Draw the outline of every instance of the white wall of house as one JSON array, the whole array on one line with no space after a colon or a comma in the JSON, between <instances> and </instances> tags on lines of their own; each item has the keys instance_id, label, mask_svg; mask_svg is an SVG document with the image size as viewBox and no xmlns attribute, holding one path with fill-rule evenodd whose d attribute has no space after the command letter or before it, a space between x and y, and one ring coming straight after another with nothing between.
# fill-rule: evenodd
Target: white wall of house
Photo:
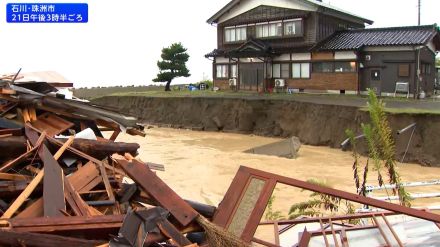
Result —
<instances>
[{"instance_id":1,"label":"white wall of house","mask_svg":"<svg viewBox=\"0 0 440 247\"><path fill-rule=\"evenodd\" d=\"M219 57L217 57L215 62L218 63L229 63L229 58Z\"/></svg>"},{"instance_id":2,"label":"white wall of house","mask_svg":"<svg viewBox=\"0 0 440 247\"><path fill-rule=\"evenodd\" d=\"M339 52L335 52L334 59L337 60L355 60L357 59L357 55L352 51L343 51Z\"/></svg>"},{"instance_id":3,"label":"white wall of house","mask_svg":"<svg viewBox=\"0 0 440 247\"><path fill-rule=\"evenodd\" d=\"M311 60L311 53L293 53L292 56L292 60L295 61L306 61Z\"/></svg>"},{"instance_id":4,"label":"white wall of house","mask_svg":"<svg viewBox=\"0 0 440 247\"><path fill-rule=\"evenodd\" d=\"M302 1L294 0L243 0L228 12L223 15L219 19L218 23L221 23L233 18L250 10L262 5L277 7L283 8L294 9L309 11L316 11L317 7L311 4Z\"/></svg>"},{"instance_id":5,"label":"white wall of house","mask_svg":"<svg viewBox=\"0 0 440 247\"><path fill-rule=\"evenodd\" d=\"M428 48L435 53L436 52L436 48L435 45L433 41L430 41L427 45Z\"/></svg>"},{"instance_id":6,"label":"white wall of house","mask_svg":"<svg viewBox=\"0 0 440 247\"><path fill-rule=\"evenodd\" d=\"M291 57L290 58L290 54L283 54L279 56L274 58L273 61L290 61Z\"/></svg>"}]
</instances>

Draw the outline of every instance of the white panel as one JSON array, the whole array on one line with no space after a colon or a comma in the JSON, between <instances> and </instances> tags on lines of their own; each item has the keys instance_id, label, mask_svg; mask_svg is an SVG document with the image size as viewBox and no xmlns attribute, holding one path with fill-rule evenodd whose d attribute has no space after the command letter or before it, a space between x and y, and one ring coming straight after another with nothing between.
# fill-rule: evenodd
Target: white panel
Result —
<instances>
[{"instance_id":1,"label":"white panel","mask_svg":"<svg viewBox=\"0 0 440 247\"><path fill-rule=\"evenodd\" d=\"M283 8L303 10L306 11L316 11L318 7L301 1L295 0L243 0L237 5L228 12L223 15L219 20L218 23L221 23L226 21L237 16L257 7L263 5Z\"/></svg>"},{"instance_id":2,"label":"white panel","mask_svg":"<svg viewBox=\"0 0 440 247\"><path fill-rule=\"evenodd\" d=\"M273 60L276 61L290 61L290 54L283 54L279 56L274 58Z\"/></svg>"},{"instance_id":3,"label":"white panel","mask_svg":"<svg viewBox=\"0 0 440 247\"><path fill-rule=\"evenodd\" d=\"M229 58L219 57L216 58L216 63L229 63Z\"/></svg>"},{"instance_id":4,"label":"white panel","mask_svg":"<svg viewBox=\"0 0 440 247\"><path fill-rule=\"evenodd\" d=\"M431 51L436 52L436 49L433 41L432 41L428 43L427 46Z\"/></svg>"},{"instance_id":5,"label":"white panel","mask_svg":"<svg viewBox=\"0 0 440 247\"><path fill-rule=\"evenodd\" d=\"M292 60L297 61L307 61L311 60L311 53L293 53L292 56Z\"/></svg>"},{"instance_id":6,"label":"white panel","mask_svg":"<svg viewBox=\"0 0 440 247\"><path fill-rule=\"evenodd\" d=\"M262 61L256 58L240 58L239 61L245 63L260 62Z\"/></svg>"},{"instance_id":7,"label":"white panel","mask_svg":"<svg viewBox=\"0 0 440 247\"><path fill-rule=\"evenodd\" d=\"M343 51L341 52L335 52L335 54L334 59L337 60L347 60L349 59L356 60L357 58L356 54L352 51Z\"/></svg>"}]
</instances>

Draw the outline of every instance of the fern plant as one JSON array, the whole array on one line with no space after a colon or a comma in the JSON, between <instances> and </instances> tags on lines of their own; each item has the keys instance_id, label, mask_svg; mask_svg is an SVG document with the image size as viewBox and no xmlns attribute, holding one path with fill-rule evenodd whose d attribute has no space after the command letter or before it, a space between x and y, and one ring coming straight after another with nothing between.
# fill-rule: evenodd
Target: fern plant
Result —
<instances>
[{"instance_id":1,"label":"fern plant","mask_svg":"<svg viewBox=\"0 0 440 247\"><path fill-rule=\"evenodd\" d=\"M355 185L360 195L366 195L366 181L368 176L370 159L373 163L374 169L377 173L377 178L379 186L383 186L385 183L383 173L385 172L388 178L388 182L396 187L393 191L393 195L398 195L400 204L406 206L410 206L410 196L402 186L401 178L397 170L397 165L395 159L395 145L392 136L392 132L389 126L384 109L385 107L383 101L379 100L373 90L368 90L368 108L371 121L369 124L362 124L361 127L367 141L369 153L368 159L364 167L364 171L362 179L362 186L359 171L360 167L359 160L359 156L357 152L354 134L351 130L347 130L346 133L352 145L353 152L353 156L355 160L353 165Z\"/></svg>"},{"instance_id":2,"label":"fern plant","mask_svg":"<svg viewBox=\"0 0 440 247\"><path fill-rule=\"evenodd\" d=\"M275 211L273 208L273 204L276 198L275 195L272 195L269 199L266 209L265 218L267 220L273 220L273 221L285 219L281 211Z\"/></svg>"},{"instance_id":3,"label":"fern plant","mask_svg":"<svg viewBox=\"0 0 440 247\"><path fill-rule=\"evenodd\" d=\"M321 217L330 214L340 213L342 210L344 214L349 214L354 213L354 208L353 204L346 200L336 197L323 194L317 192L313 192L310 196L310 200L303 202L297 203L292 205L289 211L289 219L294 219L300 216ZM312 179L307 181L308 182L317 185L332 188L328 184L322 181ZM343 207L340 207L342 203Z\"/></svg>"}]
</instances>

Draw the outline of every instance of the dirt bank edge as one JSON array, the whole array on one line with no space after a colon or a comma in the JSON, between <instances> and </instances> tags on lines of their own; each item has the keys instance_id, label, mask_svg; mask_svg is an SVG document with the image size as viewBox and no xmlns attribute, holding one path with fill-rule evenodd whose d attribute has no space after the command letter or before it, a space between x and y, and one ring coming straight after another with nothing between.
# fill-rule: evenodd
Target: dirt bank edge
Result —
<instances>
[{"instance_id":1,"label":"dirt bank edge","mask_svg":"<svg viewBox=\"0 0 440 247\"><path fill-rule=\"evenodd\" d=\"M347 128L353 129L356 133L360 133L361 123L367 123L369 119L368 112L357 107L299 102L292 100L266 99L248 99L197 97L186 98L182 97L171 97L119 96L107 96L93 100L93 103L107 107L111 107L123 112L137 117L150 124L162 124L177 128L193 128L208 131L224 131L240 133L252 133L258 135L284 137L297 136L304 144L320 146L329 146L333 148L339 148L342 141L346 139L345 132ZM388 119L393 130L401 129L412 123L417 123L417 127L410 145L409 150L405 157L405 162L414 162L425 165L440 166L440 153L438 149L440 145L440 115L430 114L389 114ZM401 135L395 135L397 155L396 159L400 160L404 154L411 135L411 130ZM366 152L366 146L361 144L362 152Z\"/></svg>"}]
</instances>

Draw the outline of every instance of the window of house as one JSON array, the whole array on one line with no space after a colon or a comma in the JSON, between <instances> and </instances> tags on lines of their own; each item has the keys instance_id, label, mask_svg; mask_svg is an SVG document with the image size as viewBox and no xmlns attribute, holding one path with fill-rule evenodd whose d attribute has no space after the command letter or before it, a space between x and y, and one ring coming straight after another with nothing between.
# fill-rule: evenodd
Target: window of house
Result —
<instances>
[{"instance_id":1,"label":"window of house","mask_svg":"<svg viewBox=\"0 0 440 247\"><path fill-rule=\"evenodd\" d=\"M316 62L318 63L313 63L313 68L312 66L313 72L318 73L327 73L334 72L334 63L332 62Z\"/></svg>"},{"instance_id":2,"label":"window of house","mask_svg":"<svg viewBox=\"0 0 440 247\"><path fill-rule=\"evenodd\" d=\"M233 78L237 78L237 66L238 65L234 64L232 65L231 66L231 77Z\"/></svg>"},{"instance_id":3,"label":"window of house","mask_svg":"<svg viewBox=\"0 0 440 247\"><path fill-rule=\"evenodd\" d=\"M290 64L286 63L282 63L284 64L281 64L281 78L287 78L285 79L289 78L290 71L289 70Z\"/></svg>"},{"instance_id":4,"label":"window of house","mask_svg":"<svg viewBox=\"0 0 440 247\"><path fill-rule=\"evenodd\" d=\"M284 21L284 35L287 36L297 36L302 35L303 31L302 25L302 21L303 20L300 19L296 20Z\"/></svg>"},{"instance_id":5,"label":"window of house","mask_svg":"<svg viewBox=\"0 0 440 247\"><path fill-rule=\"evenodd\" d=\"M226 27L225 30L225 42L232 42L243 41L247 39L247 30L246 26L241 26L243 27Z\"/></svg>"},{"instance_id":6,"label":"window of house","mask_svg":"<svg viewBox=\"0 0 440 247\"><path fill-rule=\"evenodd\" d=\"M281 64L273 64L273 65L272 69L273 67L272 74L273 78L281 78Z\"/></svg>"},{"instance_id":7,"label":"window of house","mask_svg":"<svg viewBox=\"0 0 440 247\"><path fill-rule=\"evenodd\" d=\"M277 22L277 23L257 24L256 27L256 36L257 38L274 37L282 36L282 22Z\"/></svg>"},{"instance_id":8,"label":"window of house","mask_svg":"<svg viewBox=\"0 0 440 247\"><path fill-rule=\"evenodd\" d=\"M217 65L216 68L216 78L228 78L228 65Z\"/></svg>"},{"instance_id":9,"label":"window of house","mask_svg":"<svg viewBox=\"0 0 440 247\"><path fill-rule=\"evenodd\" d=\"M334 71L337 72L355 72L356 70L356 63L354 62L335 62L334 65Z\"/></svg>"},{"instance_id":10,"label":"window of house","mask_svg":"<svg viewBox=\"0 0 440 247\"><path fill-rule=\"evenodd\" d=\"M408 64L399 64L398 69L398 76L401 77L409 77L410 75L410 65Z\"/></svg>"},{"instance_id":11,"label":"window of house","mask_svg":"<svg viewBox=\"0 0 440 247\"><path fill-rule=\"evenodd\" d=\"M310 64L308 63L293 63L292 66L292 78L310 78Z\"/></svg>"}]
</instances>

